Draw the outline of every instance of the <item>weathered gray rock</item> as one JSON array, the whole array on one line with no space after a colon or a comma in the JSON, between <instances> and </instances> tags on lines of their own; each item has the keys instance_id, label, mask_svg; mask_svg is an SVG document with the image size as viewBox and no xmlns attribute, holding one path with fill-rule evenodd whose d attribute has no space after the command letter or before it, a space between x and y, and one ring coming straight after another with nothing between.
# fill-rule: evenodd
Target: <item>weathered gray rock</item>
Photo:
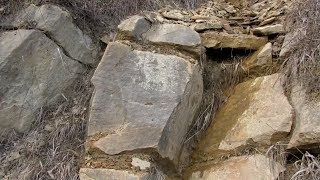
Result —
<instances>
[{"instance_id":1,"label":"weathered gray rock","mask_svg":"<svg viewBox=\"0 0 320 180\"><path fill-rule=\"evenodd\" d=\"M267 43L266 45L262 47L258 50L252 55L247 59L244 62L244 66L245 68L250 70L250 69L258 67L262 67L272 63L272 45L271 43Z\"/></svg>"},{"instance_id":2,"label":"weathered gray rock","mask_svg":"<svg viewBox=\"0 0 320 180\"><path fill-rule=\"evenodd\" d=\"M121 23L118 27L119 33L118 31L118 35L126 37L140 39L142 38L142 34L146 32L150 29L151 25L152 24L143 17L144 16L134 15L136 16L132 16L125 20L121 22Z\"/></svg>"},{"instance_id":3,"label":"weathered gray rock","mask_svg":"<svg viewBox=\"0 0 320 180\"><path fill-rule=\"evenodd\" d=\"M262 155L258 155L246 156L234 157L206 169L201 172L201 171L194 172L189 179L192 180L215 180L213 179L222 180L275 180L279 178L280 173L285 171L285 168L278 163Z\"/></svg>"},{"instance_id":4,"label":"weathered gray rock","mask_svg":"<svg viewBox=\"0 0 320 180\"><path fill-rule=\"evenodd\" d=\"M78 76L78 74L84 71L82 65L66 56L61 48L39 31L33 30L19 30L15 31L5 32L0 35L0 109L0 128L14 128L19 131L23 131L28 129L30 125L35 119L35 112L40 108L44 106L48 103L55 97L62 94L67 87L71 85Z\"/></svg>"},{"instance_id":5,"label":"weathered gray rock","mask_svg":"<svg viewBox=\"0 0 320 180\"><path fill-rule=\"evenodd\" d=\"M290 133L293 117L292 111L293 110L284 93L284 90L280 82L278 73L270 76L261 77L247 81L236 86L233 94L228 99L226 103L217 114L213 121L212 125L208 129L206 135L200 143L200 148L209 153L219 150L227 151L234 150L241 147L244 147L252 142L258 146L268 146L286 137Z\"/></svg>"},{"instance_id":6,"label":"weathered gray rock","mask_svg":"<svg viewBox=\"0 0 320 180\"><path fill-rule=\"evenodd\" d=\"M104 169L98 169L100 168L93 169L85 168L81 168L80 171L80 180L147 180L148 175L147 174L147 173L134 174L124 170Z\"/></svg>"},{"instance_id":7,"label":"weathered gray rock","mask_svg":"<svg viewBox=\"0 0 320 180\"><path fill-rule=\"evenodd\" d=\"M171 55L165 55L142 51L132 50L129 46L117 42L110 43L92 79L95 89L92 103L88 129L88 135L92 137L102 134L101 138L93 143L93 146L110 155L121 153L121 152L147 148L152 148L158 151L163 157L167 157L176 162L180 150L189 127L192 125L194 117L201 101L203 87L201 73L197 64L193 64L182 58Z\"/></svg>"},{"instance_id":8,"label":"weathered gray rock","mask_svg":"<svg viewBox=\"0 0 320 180\"><path fill-rule=\"evenodd\" d=\"M305 89L300 83L296 83L292 90L291 96L292 104L295 110L296 117L295 122L295 126L292 137L289 143L288 148L299 147L305 146L307 148L312 148L312 145L320 145L320 99L309 99Z\"/></svg>"},{"instance_id":9,"label":"weathered gray rock","mask_svg":"<svg viewBox=\"0 0 320 180\"><path fill-rule=\"evenodd\" d=\"M274 25L271 25L260 27L255 28L252 30L253 34L258 35L263 35L265 36L277 34L281 34L285 33L285 30L283 26L284 25L278 24Z\"/></svg>"},{"instance_id":10,"label":"weathered gray rock","mask_svg":"<svg viewBox=\"0 0 320 180\"><path fill-rule=\"evenodd\" d=\"M263 37L257 37L252 35L236 34L231 34L215 32L209 32L201 34L202 43L205 47L209 48L213 48L217 49L222 48L230 48L247 49L251 49L256 50L265 45L268 41L268 39Z\"/></svg>"},{"instance_id":11,"label":"weathered gray rock","mask_svg":"<svg viewBox=\"0 0 320 180\"><path fill-rule=\"evenodd\" d=\"M97 60L98 51L96 47L89 36L85 35L75 24L73 24L71 15L66 11L57 6L53 5L45 5L38 7L34 5L30 5L29 7L23 10L7 22L6 23L7 25L16 27L20 28L26 26L30 26L43 31L62 47L70 57L76 60L86 64L94 64Z\"/></svg>"},{"instance_id":12,"label":"weathered gray rock","mask_svg":"<svg viewBox=\"0 0 320 180\"><path fill-rule=\"evenodd\" d=\"M163 44L176 45L190 47L195 47L200 45L201 41L199 34L190 28L186 26L178 24L160 24L152 27L146 34L145 38L149 41L153 43L159 44Z\"/></svg>"}]
</instances>

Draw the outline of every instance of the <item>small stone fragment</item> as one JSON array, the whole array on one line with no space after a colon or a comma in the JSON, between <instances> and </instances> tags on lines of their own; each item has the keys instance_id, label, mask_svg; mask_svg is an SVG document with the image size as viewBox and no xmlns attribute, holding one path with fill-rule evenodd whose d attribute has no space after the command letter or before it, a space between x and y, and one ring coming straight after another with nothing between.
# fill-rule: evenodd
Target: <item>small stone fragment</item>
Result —
<instances>
[{"instance_id":1,"label":"small stone fragment","mask_svg":"<svg viewBox=\"0 0 320 180\"><path fill-rule=\"evenodd\" d=\"M137 167L138 167L142 170L146 170L146 169L150 168L151 165L150 162L143 160L134 157L133 159L132 157L132 163L131 161L132 166Z\"/></svg>"},{"instance_id":2,"label":"small stone fragment","mask_svg":"<svg viewBox=\"0 0 320 180\"><path fill-rule=\"evenodd\" d=\"M146 32L150 29L151 25L143 16L135 15L136 16L132 16L125 20L121 22L121 23L118 27L119 32L117 36L119 36L116 38L135 38L139 40L142 38L142 34Z\"/></svg>"}]
</instances>

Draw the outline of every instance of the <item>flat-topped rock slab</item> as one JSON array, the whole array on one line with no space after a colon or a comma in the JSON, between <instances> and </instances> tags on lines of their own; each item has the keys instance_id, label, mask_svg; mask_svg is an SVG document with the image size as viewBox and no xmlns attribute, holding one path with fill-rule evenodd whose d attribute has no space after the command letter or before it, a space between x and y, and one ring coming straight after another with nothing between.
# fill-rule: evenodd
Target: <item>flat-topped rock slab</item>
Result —
<instances>
[{"instance_id":1,"label":"flat-topped rock slab","mask_svg":"<svg viewBox=\"0 0 320 180\"><path fill-rule=\"evenodd\" d=\"M216 49L225 48L246 49L256 50L265 45L268 41L268 39L264 37L257 37L253 35L237 34L230 34L221 32L217 32L212 31L212 32L201 33L202 45L207 48L211 48Z\"/></svg>"},{"instance_id":2,"label":"flat-topped rock slab","mask_svg":"<svg viewBox=\"0 0 320 180\"><path fill-rule=\"evenodd\" d=\"M190 47L195 47L200 45L201 41L200 35L189 27L183 25L177 24L157 24L159 25L154 25L145 35L146 40L147 40L153 43L159 44L163 44L176 45Z\"/></svg>"},{"instance_id":3,"label":"flat-topped rock slab","mask_svg":"<svg viewBox=\"0 0 320 180\"><path fill-rule=\"evenodd\" d=\"M160 153L164 157L168 157L172 160L177 158L187 132L192 124L197 110L201 102L203 85L199 65L191 63L185 59L172 55L166 55L143 51L132 50L129 46L116 42L109 44L105 53L92 79L95 89L92 102L88 127L88 133L89 139L98 136L99 138L92 145L110 156L125 151L130 151L148 148L152 148Z\"/></svg>"}]
</instances>

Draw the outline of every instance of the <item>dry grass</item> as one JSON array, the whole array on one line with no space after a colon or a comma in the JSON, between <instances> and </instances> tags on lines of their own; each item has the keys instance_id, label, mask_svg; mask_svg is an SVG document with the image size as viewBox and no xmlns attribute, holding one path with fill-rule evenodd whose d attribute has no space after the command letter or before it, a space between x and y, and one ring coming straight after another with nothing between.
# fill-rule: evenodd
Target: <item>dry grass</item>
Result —
<instances>
[{"instance_id":1,"label":"dry grass","mask_svg":"<svg viewBox=\"0 0 320 180\"><path fill-rule=\"evenodd\" d=\"M207 0L85 0L87 1L81 0L0 0L0 9L2 6L4 10L1 14L6 15L11 14L24 7L31 3L38 5L49 3L59 5L65 8L70 11L77 24L81 29L85 29L89 32L92 31L92 34L97 37L100 37L105 34L108 34L115 31L117 26L121 20L128 16L132 15L137 14L143 11L148 11L155 10L161 8L165 6L180 7L191 9L195 8L203 2Z\"/></svg>"},{"instance_id":2,"label":"dry grass","mask_svg":"<svg viewBox=\"0 0 320 180\"><path fill-rule=\"evenodd\" d=\"M296 169L296 173L291 177L291 180L319 180L320 178L320 156L316 157L308 152L306 152L301 159L295 162L294 165Z\"/></svg>"},{"instance_id":3,"label":"dry grass","mask_svg":"<svg viewBox=\"0 0 320 180\"><path fill-rule=\"evenodd\" d=\"M39 110L39 115L32 127L30 131L24 134L19 134L9 130L0 135L0 177L6 174L5 179L78 179L78 175L80 159L84 146L83 146L86 133L86 122L87 118L89 101L92 93L92 87L89 80L92 73L79 79L72 88L71 92L75 92L70 96L66 96L68 100L61 101L52 107L45 107Z\"/></svg>"},{"instance_id":4,"label":"dry grass","mask_svg":"<svg viewBox=\"0 0 320 180\"><path fill-rule=\"evenodd\" d=\"M308 94L317 96L320 91L320 32L320 1L318 0L296 0L293 4L292 9L287 18L287 25L290 29L289 28L290 33L298 33L299 35L295 37L294 41L295 41L294 45L291 49L291 53L284 63L284 69L283 69L287 79L286 88L290 90L293 83L297 82L302 82L304 86L308 89Z\"/></svg>"}]
</instances>

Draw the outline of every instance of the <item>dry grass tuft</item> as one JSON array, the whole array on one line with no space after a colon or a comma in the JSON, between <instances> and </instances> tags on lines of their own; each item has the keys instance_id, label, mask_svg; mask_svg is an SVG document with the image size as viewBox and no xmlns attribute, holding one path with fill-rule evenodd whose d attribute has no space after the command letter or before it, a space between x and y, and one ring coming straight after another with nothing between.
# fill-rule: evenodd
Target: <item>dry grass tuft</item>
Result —
<instances>
[{"instance_id":1,"label":"dry grass tuft","mask_svg":"<svg viewBox=\"0 0 320 180\"><path fill-rule=\"evenodd\" d=\"M294 1L292 9L287 18L287 26L292 34L296 33L300 35L295 37L294 41L294 45L291 50L289 57L285 61L283 69L287 79L286 84L285 83L287 89L290 90L293 83L297 82L302 82L304 86L308 91L308 94L312 95L317 94L316 97L320 91L320 32L320 0L307 0L303 1L299 0Z\"/></svg>"},{"instance_id":2,"label":"dry grass tuft","mask_svg":"<svg viewBox=\"0 0 320 180\"><path fill-rule=\"evenodd\" d=\"M316 157L312 155L308 152L306 152L301 159L295 162L294 165L296 169L296 173L291 177L291 180L314 180L319 180L320 178L320 156Z\"/></svg>"},{"instance_id":3,"label":"dry grass tuft","mask_svg":"<svg viewBox=\"0 0 320 180\"><path fill-rule=\"evenodd\" d=\"M276 143L277 144L273 145L267 150L266 155L270 160L270 162L271 172L275 173L276 172L275 168L277 167L276 163L284 167L286 167L287 156L288 154L286 151L286 146L288 145L284 144ZM279 174L279 179L285 179L285 173L284 172Z\"/></svg>"},{"instance_id":4,"label":"dry grass tuft","mask_svg":"<svg viewBox=\"0 0 320 180\"><path fill-rule=\"evenodd\" d=\"M85 146L83 146L86 133L86 123L88 112L88 107L92 91L92 87L89 80L91 73L83 77L77 81L71 91L75 93L67 97L67 100L63 100L51 107L43 108L39 110L39 115L32 127L30 131L24 134L18 134L13 131L7 131L0 135L0 178L5 175L4 180L5 178L12 179L78 179L78 174L80 161L80 157Z\"/></svg>"}]
</instances>

